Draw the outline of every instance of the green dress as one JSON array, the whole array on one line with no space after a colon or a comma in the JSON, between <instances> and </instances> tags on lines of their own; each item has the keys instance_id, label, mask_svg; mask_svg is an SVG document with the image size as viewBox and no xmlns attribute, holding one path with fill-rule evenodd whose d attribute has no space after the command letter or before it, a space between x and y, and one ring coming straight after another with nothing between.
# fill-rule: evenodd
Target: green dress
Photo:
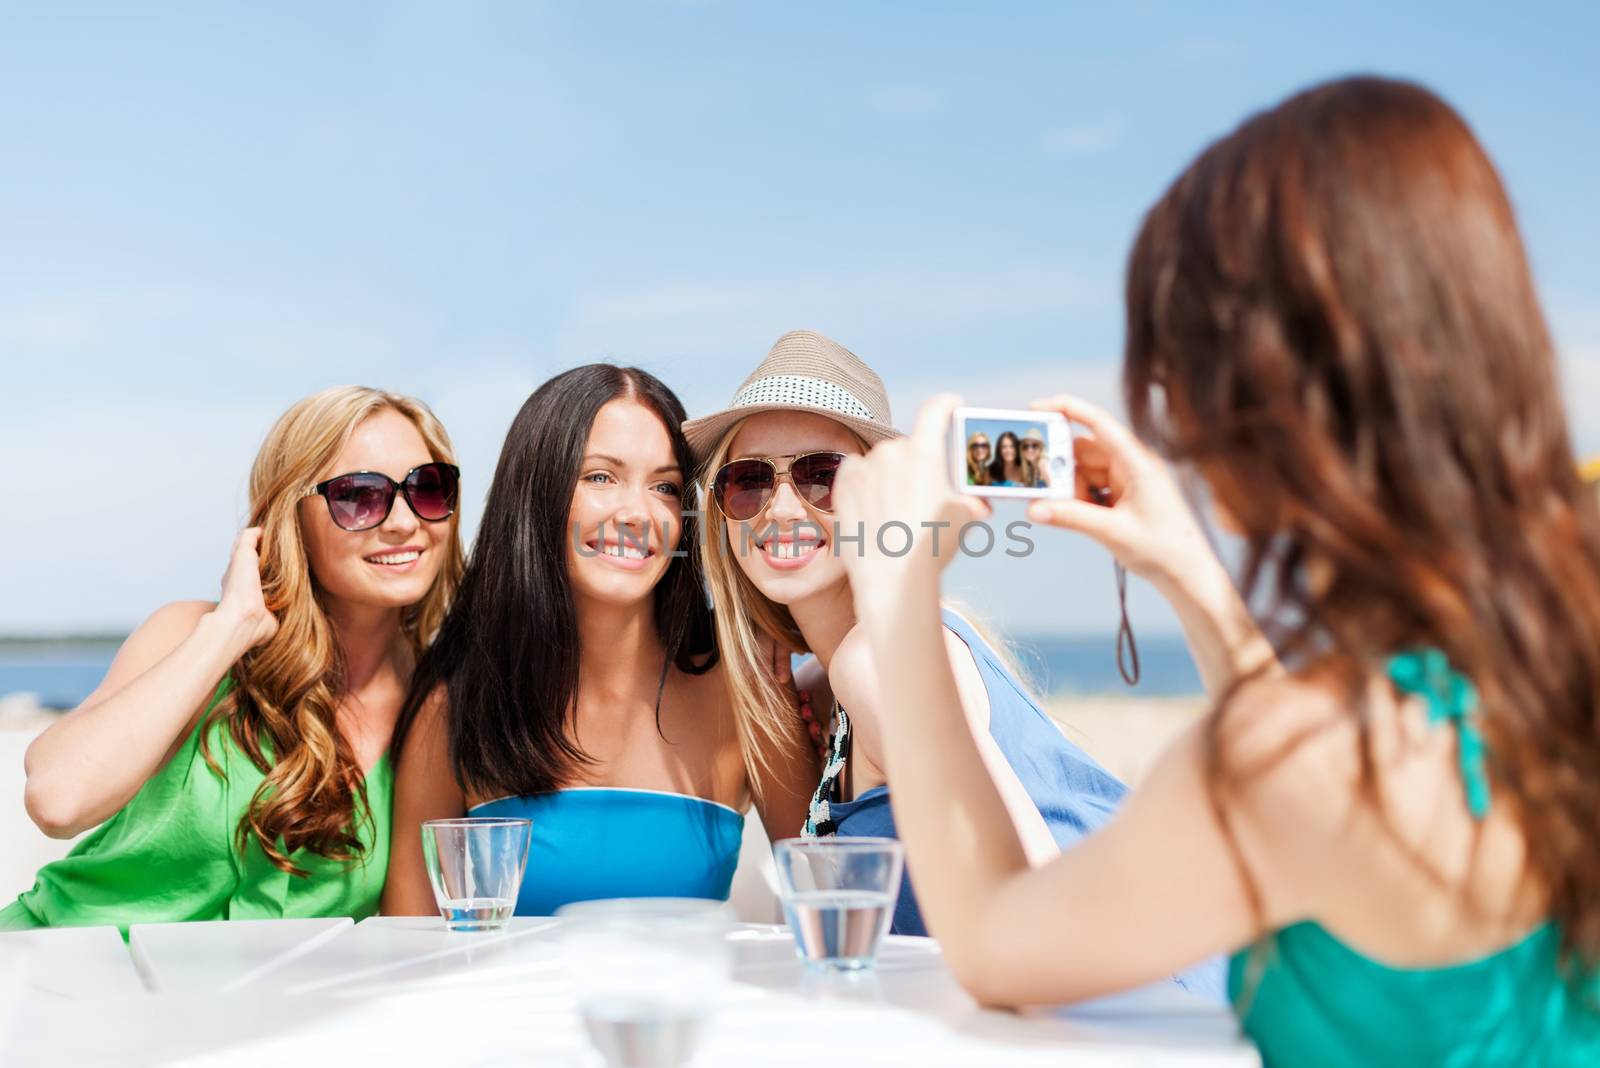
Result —
<instances>
[{"instance_id":1,"label":"green dress","mask_svg":"<svg viewBox=\"0 0 1600 1068\"><path fill-rule=\"evenodd\" d=\"M1564 978L1558 966L1559 928L1547 921L1517 943L1476 960L1439 968L1404 969L1387 966L1354 950L1315 922L1301 922L1275 932L1262 946L1232 955L1227 990L1243 1027L1271 1068L1426 1066L1465 1068L1600 1065L1600 982ZM1481 820L1491 800L1483 743L1473 720L1478 698L1470 680L1453 671L1438 650L1424 649L1400 653L1389 662L1389 676L1400 691L1423 697L1433 723L1454 725L1458 732L1458 758L1469 810Z\"/></svg>"},{"instance_id":2,"label":"green dress","mask_svg":"<svg viewBox=\"0 0 1600 1068\"><path fill-rule=\"evenodd\" d=\"M75 845L67 857L43 866L33 887L0 912L0 931L49 926L116 925L126 935L129 924L201 920L347 916L360 920L376 913L387 868L393 775L387 752L366 776L366 795L373 819L358 821L358 835L366 849L354 863L331 860L301 848L290 859L310 875L299 877L276 868L253 837L242 852L237 846L236 829L263 777L221 724L211 724L211 753L226 774L220 777L201 755L199 741L206 724L204 717L182 746L121 810ZM224 678L211 702L211 707L227 693L232 681Z\"/></svg>"}]
</instances>

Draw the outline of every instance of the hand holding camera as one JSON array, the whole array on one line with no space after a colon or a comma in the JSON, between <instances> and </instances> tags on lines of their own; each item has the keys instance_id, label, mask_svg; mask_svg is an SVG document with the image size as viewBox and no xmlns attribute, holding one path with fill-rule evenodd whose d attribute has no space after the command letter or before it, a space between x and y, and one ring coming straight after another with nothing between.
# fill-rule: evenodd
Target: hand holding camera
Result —
<instances>
[{"instance_id":1,"label":"hand holding camera","mask_svg":"<svg viewBox=\"0 0 1600 1068\"><path fill-rule=\"evenodd\" d=\"M1214 561L1214 553L1165 461L1139 441L1128 428L1098 406L1064 393L1035 403L1034 407L1087 427L1093 436L1077 435L1073 440L1073 494L1067 498L1035 501L1028 507L1029 520L1084 533L1106 547L1126 569L1160 587L1187 572L1200 561Z\"/></svg>"}]
</instances>

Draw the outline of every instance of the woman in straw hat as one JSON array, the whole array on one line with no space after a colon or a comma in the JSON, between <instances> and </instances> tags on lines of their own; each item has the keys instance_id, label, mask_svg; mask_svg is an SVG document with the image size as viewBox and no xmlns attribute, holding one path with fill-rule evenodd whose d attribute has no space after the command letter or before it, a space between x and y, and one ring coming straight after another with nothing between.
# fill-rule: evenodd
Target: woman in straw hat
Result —
<instances>
[{"instance_id":1,"label":"woman in straw hat","mask_svg":"<svg viewBox=\"0 0 1600 1068\"><path fill-rule=\"evenodd\" d=\"M965 725L965 692L946 666L938 600L940 557L924 536L898 559L876 553L846 559L874 670L884 686L880 723L896 786L896 817L935 933L955 974L982 1002L1049 1003L1092 997L1145 982L1211 953L1230 952L1229 992L1244 1029L1271 1065L1600 1065L1600 507L1576 474L1549 336L1506 190L1465 121L1418 85L1360 77L1312 88L1255 117L1204 151L1146 215L1128 267L1125 387L1138 437L1073 397L1040 403L1088 425L1111 456L1082 500L1034 502L1030 515L1095 537L1160 586L1214 558L1199 534L1155 546L1137 530L1171 484L1157 451L1193 463L1246 551L1247 594L1260 576L1273 580L1269 609L1289 672L1241 658L1217 708L1170 747L1113 824L1048 865L1037 868ZM912 440L889 443L841 471L834 501L845 521L968 522L983 508L947 485L941 437L952 397L927 407ZM966 833L946 833L953 807Z\"/></svg>"},{"instance_id":2,"label":"woman in straw hat","mask_svg":"<svg viewBox=\"0 0 1600 1068\"><path fill-rule=\"evenodd\" d=\"M702 547L735 714L755 776L762 753L777 752L801 719L824 748L826 765L803 827L768 826L774 834L891 836L895 833L876 712L885 699L858 628L842 555L857 551L856 532L839 530L832 522L832 480L842 461L894 436L884 384L866 364L835 342L811 331L783 335L739 389L728 409L684 424L684 431L696 459L707 518ZM995 649L958 613L945 607L942 611L942 652L959 684L966 721L1004 803L1010 823L1033 862L1042 863L1109 818L1126 791L1123 785L1063 736ZM801 670L802 701L765 667L767 640L787 650L815 655ZM909 879L894 910L893 931L912 934L926 933ZM1202 966L1181 979L1203 993L1220 997L1220 974Z\"/></svg>"},{"instance_id":3,"label":"woman in straw hat","mask_svg":"<svg viewBox=\"0 0 1600 1068\"><path fill-rule=\"evenodd\" d=\"M1050 484L1050 470L1043 432L1037 427L1029 427L1022 435L1020 441L1024 465L1031 475L1027 485L1033 488L1048 488Z\"/></svg>"}]
</instances>

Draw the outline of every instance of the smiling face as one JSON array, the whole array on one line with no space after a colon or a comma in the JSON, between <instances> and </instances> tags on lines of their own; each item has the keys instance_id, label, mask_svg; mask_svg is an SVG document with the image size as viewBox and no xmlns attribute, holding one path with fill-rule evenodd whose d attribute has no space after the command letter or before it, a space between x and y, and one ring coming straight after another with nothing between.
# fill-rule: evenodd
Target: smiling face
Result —
<instances>
[{"instance_id":1,"label":"smiling face","mask_svg":"<svg viewBox=\"0 0 1600 1068\"><path fill-rule=\"evenodd\" d=\"M778 604L794 604L847 581L842 561L832 550L833 516L802 501L790 478L780 474L772 499L760 513L744 523L721 517L726 538L740 569L763 595ZM824 416L802 412L771 412L755 415L744 422L729 445L727 459L783 457L818 452L836 452L851 456L864 454L860 441L845 426ZM789 458L774 459L779 471L788 470Z\"/></svg>"},{"instance_id":2,"label":"smiling face","mask_svg":"<svg viewBox=\"0 0 1600 1068\"><path fill-rule=\"evenodd\" d=\"M1017 463L1018 456L1016 439L1008 433L1000 437L999 446L1000 457L1008 466Z\"/></svg>"},{"instance_id":3,"label":"smiling face","mask_svg":"<svg viewBox=\"0 0 1600 1068\"><path fill-rule=\"evenodd\" d=\"M567 566L575 596L616 604L632 604L648 598L666 571L681 537L684 472L679 469L669 433L659 417L643 403L623 396L600 407L590 430L573 493L567 526Z\"/></svg>"},{"instance_id":4,"label":"smiling face","mask_svg":"<svg viewBox=\"0 0 1600 1068\"><path fill-rule=\"evenodd\" d=\"M388 516L380 525L364 531L345 531L333 522L326 500L320 496L305 497L299 504L300 527L312 574L329 597L365 607L404 608L420 602L437 579L456 517L430 522L418 519L403 494L397 491ZM411 469L435 460L417 427L402 413L386 407L360 422L338 455L316 475L317 482L357 471L379 471L400 483Z\"/></svg>"}]
</instances>

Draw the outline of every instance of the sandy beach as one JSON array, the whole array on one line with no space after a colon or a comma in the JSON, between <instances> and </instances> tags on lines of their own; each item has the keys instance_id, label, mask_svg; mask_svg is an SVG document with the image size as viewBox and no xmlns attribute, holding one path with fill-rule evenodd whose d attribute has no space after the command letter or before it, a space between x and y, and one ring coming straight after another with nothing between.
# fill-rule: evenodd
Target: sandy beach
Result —
<instances>
[{"instance_id":1,"label":"sandy beach","mask_svg":"<svg viewBox=\"0 0 1600 1068\"><path fill-rule=\"evenodd\" d=\"M1046 708L1068 737L1130 786L1137 783L1173 737L1206 713L1211 703L1204 696L1157 698L1117 695L1057 696L1046 701Z\"/></svg>"}]
</instances>

